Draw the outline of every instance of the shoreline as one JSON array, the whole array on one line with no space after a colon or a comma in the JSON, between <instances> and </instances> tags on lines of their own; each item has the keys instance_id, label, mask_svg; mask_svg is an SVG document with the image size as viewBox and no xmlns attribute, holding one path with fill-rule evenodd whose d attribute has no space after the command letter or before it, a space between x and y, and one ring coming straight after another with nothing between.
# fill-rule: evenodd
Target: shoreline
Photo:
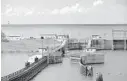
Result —
<instances>
[{"instance_id":1,"label":"shoreline","mask_svg":"<svg viewBox=\"0 0 127 81\"><path fill-rule=\"evenodd\" d=\"M1 50L1 54L8 53L39 53L39 51L37 50ZM127 51L127 50L113 50L112 50L103 49L98 51L100 51L107 52L112 51L116 52L114 51ZM77 51L81 52L83 50L68 50L69 52L73 51Z\"/></svg>"},{"instance_id":2,"label":"shoreline","mask_svg":"<svg viewBox=\"0 0 127 81\"><path fill-rule=\"evenodd\" d=\"M39 51L28 50L24 51L26 50L22 51L18 50L14 51L16 50L8 51L3 51L2 49L1 54L8 53L39 53Z\"/></svg>"}]
</instances>

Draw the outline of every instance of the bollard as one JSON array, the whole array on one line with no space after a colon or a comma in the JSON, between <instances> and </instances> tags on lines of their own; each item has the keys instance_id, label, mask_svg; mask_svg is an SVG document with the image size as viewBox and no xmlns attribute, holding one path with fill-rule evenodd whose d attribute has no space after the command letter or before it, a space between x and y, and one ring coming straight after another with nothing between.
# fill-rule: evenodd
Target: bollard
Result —
<instances>
[{"instance_id":1,"label":"bollard","mask_svg":"<svg viewBox=\"0 0 127 81\"><path fill-rule=\"evenodd\" d=\"M103 77L101 73L99 73L96 79L96 81L103 81Z\"/></svg>"},{"instance_id":2,"label":"bollard","mask_svg":"<svg viewBox=\"0 0 127 81\"><path fill-rule=\"evenodd\" d=\"M88 73L88 67L86 65L85 70L85 74L87 77Z\"/></svg>"},{"instance_id":3,"label":"bollard","mask_svg":"<svg viewBox=\"0 0 127 81\"><path fill-rule=\"evenodd\" d=\"M25 64L25 67L29 67L30 65L29 61L28 63L27 61Z\"/></svg>"},{"instance_id":4,"label":"bollard","mask_svg":"<svg viewBox=\"0 0 127 81\"><path fill-rule=\"evenodd\" d=\"M93 66L92 68L91 66L91 71L92 73L91 73L93 77Z\"/></svg>"},{"instance_id":5,"label":"bollard","mask_svg":"<svg viewBox=\"0 0 127 81\"><path fill-rule=\"evenodd\" d=\"M91 66L89 66L88 71L88 76L93 76L93 67Z\"/></svg>"},{"instance_id":6,"label":"bollard","mask_svg":"<svg viewBox=\"0 0 127 81\"><path fill-rule=\"evenodd\" d=\"M39 60L37 56L35 59L35 62L39 62L37 61Z\"/></svg>"},{"instance_id":7,"label":"bollard","mask_svg":"<svg viewBox=\"0 0 127 81\"><path fill-rule=\"evenodd\" d=\"M87 76L91 76L91 66L88 66L87 69Z\"/></svg>"}]
</instances>

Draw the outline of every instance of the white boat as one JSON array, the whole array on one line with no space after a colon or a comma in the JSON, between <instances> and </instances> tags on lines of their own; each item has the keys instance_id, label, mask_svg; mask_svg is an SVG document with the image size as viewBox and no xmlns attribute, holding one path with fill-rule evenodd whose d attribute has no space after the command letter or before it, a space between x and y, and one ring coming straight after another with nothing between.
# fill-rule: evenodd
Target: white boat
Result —
<instances>
[{"instance_id":1,"label":"white boat","mask_svg":"<svg viewBox=\"0 0 127 81\"><path fill-rule=\"evenodd\" d=\"M97 53L95 48L87 48L83 54L81 56L81 61L80 62L85 65L86 64L95 64L104 63L104 53L98 52Z\"/></svg>"},{"instance_id":2,"label":"white boat","mask_svg":"<svg viewBox=\"0 0 127 81\"><path fill-rule=\"evenodd\" d=\"M49 50L46 48L39 48L38 50L41 55L43 51L44 54L45 53Z\"/></svg>"},{"instance_id":3,"label":"white boat","mask_svg":"<svg viewBox=\"0 0 127 81\"><path fill-rule=\"evenodd\" d=\"M85 52L92 53L96 52L96 48L92 48L91 46L91 48L87 48L83 51Z\"/></svg>"},{"instance_id":4,"label":"white boat","mask_svg":"<svg viewBox=\"0 0 127 81\"><path fill-rule=\"evenodd\" d=\"M71 55L70 58L71 62L76 63L78 63L79 62L81 58L80 59L80 55Z\"/></svg>"}]
</instances>

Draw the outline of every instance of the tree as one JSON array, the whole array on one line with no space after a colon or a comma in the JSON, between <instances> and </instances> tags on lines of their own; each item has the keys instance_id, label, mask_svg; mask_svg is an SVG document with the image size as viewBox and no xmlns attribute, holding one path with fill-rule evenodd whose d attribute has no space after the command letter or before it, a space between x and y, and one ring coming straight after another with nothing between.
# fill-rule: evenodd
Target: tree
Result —
<instances>
[{"instance_id":1,"label":"tree","mask_svg":"<svg viewBox=\"0 0 127 81\"><path fill-rule=\"evenodd\" d=\"M1 30L1 41L4 42L8 42L7 38L6 40L6 36Z\"/></svg>"},{"instance_id":2,"label":"tree","mask_svg":"<svg viewBox=\"0 0 127 81\"><path fill-rule=\"evenodd\" d=\"M41 39L44 39L43 35L42 37L41 35Z\"/></svg>"},{"instance_id":3,"label":"tree","mask_svg":"<svg viewBox=\"0 0 127 81\"><path fill-rule=\"evenodd\" d=\"M1 37L3 40L6 36L1 30Z\"/></svg>"}]
</instances>

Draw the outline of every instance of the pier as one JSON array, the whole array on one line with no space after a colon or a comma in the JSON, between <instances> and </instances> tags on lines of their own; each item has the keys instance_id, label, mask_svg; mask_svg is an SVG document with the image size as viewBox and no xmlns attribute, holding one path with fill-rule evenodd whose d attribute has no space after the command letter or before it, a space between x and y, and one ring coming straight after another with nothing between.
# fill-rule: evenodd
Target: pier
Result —
<instances>
[{"instance_id":1,"label":"pier","mask_svg":"<svg viewBox=\"0 0 127 81\"><path fill-rule=\"evenodd\" d=\"M29 65L15 72L5 76L1 77L1 81L28 81L32 79L33 78L46 67L50 64L61 63L62 62L62 58L64 55L65 51L64 47L66 43L66 41L64 42L59 46L54 49L50 52L48 52L46 56L44 56L40 59Z\"/></svg>"},{"instance_id":2,"label":"pier","mask_svg":"<svg viewBox=\"0 0 127 81\"><path fill-rule=\"evenodd\" d=\"M20 70L8 75L1 78L1 81L28 81L34 77L36 75L43 69L47 66L48 66L46 57L44 57L41 59L36 63L34 63L28 67L26 67Z\"/></svg>"}]
</instances>

